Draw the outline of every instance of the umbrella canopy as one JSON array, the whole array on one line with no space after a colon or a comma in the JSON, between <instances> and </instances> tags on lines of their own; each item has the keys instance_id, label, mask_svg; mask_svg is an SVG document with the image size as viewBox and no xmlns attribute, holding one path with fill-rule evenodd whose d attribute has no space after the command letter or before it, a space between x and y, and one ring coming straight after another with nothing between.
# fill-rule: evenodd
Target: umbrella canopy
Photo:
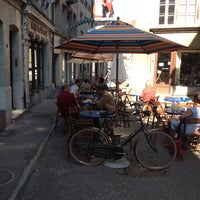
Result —
<instances>
[{"instance_id":1,"label":"umbrella canopy","mask_svg":"<svg viewBox=\"0 0 200 200\"><path fill-rule=\"evenodd\" d=\"M148 32L139 29L127 23L120 21L118 17L118 20L112 22L106 25L101 28L92 30L76 38L66 42L60 46L55 48L76 51L80 51L90 53L116 53L116 94L119 90L118 75L118 66L119 68L118 57L119 53L142 53L149 54L165 50L169 51L173 51L185 47L181 45L168 40Z\"/></svg>"},{"instance_id":2,"label":"umbrella canopy","mask_svg":"<svg viewBox=\"0 0 200 200\"><path fill-rule=\"evenodd\" d=\"M116 53L117 50L119 54L120 53L142 53L149 54L165 50L172 51L176 50L179 48L185 48L181 45L173 42L161 37L145 31L139 29L131 25L121 21L113 21L112 23L104 26L103 28L95 29L82 35L67 42L55 48L75 51L80 51L90 53Z\"/></svg>"}]
</instances>

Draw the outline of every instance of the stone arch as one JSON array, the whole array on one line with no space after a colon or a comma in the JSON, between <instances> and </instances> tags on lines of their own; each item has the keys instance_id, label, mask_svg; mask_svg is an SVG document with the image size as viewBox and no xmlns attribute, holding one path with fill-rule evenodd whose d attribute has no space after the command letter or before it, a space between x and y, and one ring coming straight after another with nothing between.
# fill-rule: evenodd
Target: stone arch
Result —
<instances>
[{"instance_id":1,"label":"stone arch","mask_svg":"<svg viewBox=\"0 0 200 200\"><path fill-rule=\"evenodd\" d=\"M9 26L9 29L12 31L19 31L18 27L16 25L12 24Z\"/></svg>"}]
</instances>

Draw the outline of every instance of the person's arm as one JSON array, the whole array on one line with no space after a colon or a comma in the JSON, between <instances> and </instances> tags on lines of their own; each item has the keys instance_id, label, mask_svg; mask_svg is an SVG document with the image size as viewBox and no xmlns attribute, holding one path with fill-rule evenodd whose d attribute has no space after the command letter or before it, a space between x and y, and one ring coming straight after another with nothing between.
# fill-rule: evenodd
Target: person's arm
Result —
<instances>
[{"instance_id":1,"label":"person's arm","mask_svg":"<svg viewBox=\"0 0 200 200\"><path fill-rule=\"evenodd\" d=\"M179 120L186 118L192 115L193 114L191 110L190 109L186 110L180 117L179 115Z\"/></svg>"},{"instance_id":2,"label":"person's arm","mask_svg":"<svg viewBox=\"0 0 200 200\"><path fill-rule=\"evenodd\" d=\"M96 104L100 107L104 107L104 105L108 100L109 97L105 96L103 96L98 100L95 99L91 96L87 97L90 99L94 102L96 103L94 104Z\"/></svg>"},{"instance_id":3,"label":"person's arm","mask_svg":"<svg viewBox=\"0 0 200 200\"><path fill-rule=\"evenodd\" d=\"M140 100L144 100L143 99L145 95L146 91L147 90L143 89L141 95L139 96Z\"/></svg>"}]
</instances>

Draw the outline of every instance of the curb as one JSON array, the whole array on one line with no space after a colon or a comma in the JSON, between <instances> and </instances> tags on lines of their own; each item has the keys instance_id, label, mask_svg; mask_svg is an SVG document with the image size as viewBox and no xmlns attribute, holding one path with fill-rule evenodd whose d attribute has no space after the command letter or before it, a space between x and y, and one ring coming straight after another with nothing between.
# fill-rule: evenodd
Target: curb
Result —
<instances>
[{"instance_id":1,"label":"curb","mask_svg":"<svg viewBox=\"0 0 200 200\"><path fill-rule=\"evenodd\" d=\"M40 145L36 154L30 161L27 167L25 168L23 173L19 179L19 180L14 189L10 195L8 199L9 200L14 200L18 197L24 186L31 174L34 168L35 167L38 160L43 151L45 146L51 135L52 134L55 127L55 121L53 125L51 128L48 132L47 136L46 137Z\"/></svg>"}]
</instances>

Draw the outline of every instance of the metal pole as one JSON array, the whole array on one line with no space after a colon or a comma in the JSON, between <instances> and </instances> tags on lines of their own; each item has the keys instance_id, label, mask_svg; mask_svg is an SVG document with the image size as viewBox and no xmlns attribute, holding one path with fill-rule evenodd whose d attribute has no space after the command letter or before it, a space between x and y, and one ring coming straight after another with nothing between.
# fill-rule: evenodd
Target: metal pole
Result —
<instances>
[{"instance_id":1,"label":"metal pole","mask_svg":"<svg viewBox=\"0 0 200 200\"><path fill-rule=\"evenodd\" d=\"M116 114L118 117L118 112L119 100L118 95L119 97L119 87L118 76L119 62L119 42L117 42L116 45Z\"/></svg>"}]
</instances>

